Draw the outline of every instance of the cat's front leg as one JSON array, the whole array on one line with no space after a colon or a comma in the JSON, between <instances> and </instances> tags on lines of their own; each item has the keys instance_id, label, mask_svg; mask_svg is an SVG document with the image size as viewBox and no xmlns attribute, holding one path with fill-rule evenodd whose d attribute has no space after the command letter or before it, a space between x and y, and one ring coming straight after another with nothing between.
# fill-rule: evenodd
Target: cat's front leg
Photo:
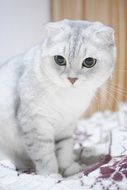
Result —
<instances>
[{"instance_id":1,"label":"cat's front leg","mask_svg":"<svg viewBox=\"0 0 127 190\"><path fill-rule=\"evenodd\" d=\"M58 173L58 166L56 157L55 152L54 136L54 132L52 126L46 121L40 118L42 117L38 115L32 116L26 114L20 113L19 121L21 130L22 138L24 142L26 150L27 150L29 156L33 162L35 166L36 172L38 174L45 175L53 173Z\"/></svg>"},{"instance_id":2,"label":"cat's front leg","mask_svg":"<svg viewBox=\"0 0 127 190\"><path fill-rule=\"evenodd\" d=\"M81 171L82 169L78 162L75 162L75 157L73 151L73 140L72 136L68 136L66 137L61 139L57 141L56 142L56 152L59 168L61 174L66 177L77 173Z\"/></svg>"}]
</instances>

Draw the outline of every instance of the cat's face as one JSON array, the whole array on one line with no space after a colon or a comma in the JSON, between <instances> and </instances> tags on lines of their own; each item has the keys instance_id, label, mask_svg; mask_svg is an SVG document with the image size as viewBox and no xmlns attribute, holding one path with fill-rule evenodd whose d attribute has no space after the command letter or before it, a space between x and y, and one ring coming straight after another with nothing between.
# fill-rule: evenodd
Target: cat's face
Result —
<instances>
[{"instance_id":1,"label":"cat's face","mask_svg":"<svg viewBox=\"0 0 127 190\"><path fill-rule=\"evenodd\" d=\"M104 83L111 74L113 70L115 63L115 59L116 55L115 50L113 29L109 27L97 22L77 21L71 21L66 20L54 23L51 23L47 26L48 30L47 38L43 47L43 56L44 60L43 69L48 79L49 78L55 83L63 87L76 88L83 86L86 86L90 88L97 88Z\"/></svg>"}]
</instances>

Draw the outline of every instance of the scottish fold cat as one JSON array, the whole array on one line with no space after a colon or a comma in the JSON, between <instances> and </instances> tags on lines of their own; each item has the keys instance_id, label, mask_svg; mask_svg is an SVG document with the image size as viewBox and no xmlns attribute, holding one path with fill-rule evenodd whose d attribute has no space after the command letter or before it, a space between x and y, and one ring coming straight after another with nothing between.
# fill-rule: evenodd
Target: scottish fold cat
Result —
<instances>
[{"instance_id":1,"label":"scottish fold cat","mask_svg":"<svg viewBox=\"0 0 127 190\"><path fill-rule=\"evenodd\" d=\"M16 164L17 168L23 170L33 168L35 168L37 174L45 175L59 172L64 176L68 176L81 171L81 167L79 163L74 160L73 147L73 133L76 123L83 113L88 107L97 90L111 75L115 65L115 59L116 55L114 39L114 33L113 29L99 22L78 21L68 20L64 20L56 22L49 23L44 26L43 41L35 46L27 52L6 62L0 66L0 149L5 154Z\"/></svg>"}]
</instances>

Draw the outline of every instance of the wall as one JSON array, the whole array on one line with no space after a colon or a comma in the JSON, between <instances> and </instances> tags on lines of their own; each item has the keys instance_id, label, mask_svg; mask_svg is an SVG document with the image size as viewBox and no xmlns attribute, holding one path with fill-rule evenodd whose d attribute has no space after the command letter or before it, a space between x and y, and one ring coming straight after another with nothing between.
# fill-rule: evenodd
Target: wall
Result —
<instances>
[{"instance_id":1,"label":"wall","mask_svg":"<svg viewBox=\"0 0 127 190\"><path fill-rule=\"evenodd\" d=\"M47 22L50 18L50 9L49 0L0 0L0 62L2 62L7 59L20 53L23 52L29 48L41 39L42 25Z\"/></svg>"}]
</instances>

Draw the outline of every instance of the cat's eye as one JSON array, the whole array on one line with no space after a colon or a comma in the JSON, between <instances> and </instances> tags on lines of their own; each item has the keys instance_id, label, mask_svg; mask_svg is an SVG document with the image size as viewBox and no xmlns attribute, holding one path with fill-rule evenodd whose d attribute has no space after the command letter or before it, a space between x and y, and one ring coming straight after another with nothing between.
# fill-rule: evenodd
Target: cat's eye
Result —
<instances>
[{"instance_id":1,"label":"cat's eye","mask_svg":"<svg viewBox=\"0 0 127 190\"><path fill-rule=\"evenodd\" d=\"M89 57L85 59L84 59L82 63L82 67L90 68L94 66L96 64L97 60L95 58Z\"/></svg>"},{"instance_id":2,"label":"cat's eye","mask_svg":"<svg viewBox=\"0 0 127 190\"><path fill-rule=\"evenodd\" d=\"M66 64L66 60L63 56L59 55L55 55L57 56L54 56L54 59L57 65L58 64L60 66L65 66Z\"/></svg>"}]
</instances>

